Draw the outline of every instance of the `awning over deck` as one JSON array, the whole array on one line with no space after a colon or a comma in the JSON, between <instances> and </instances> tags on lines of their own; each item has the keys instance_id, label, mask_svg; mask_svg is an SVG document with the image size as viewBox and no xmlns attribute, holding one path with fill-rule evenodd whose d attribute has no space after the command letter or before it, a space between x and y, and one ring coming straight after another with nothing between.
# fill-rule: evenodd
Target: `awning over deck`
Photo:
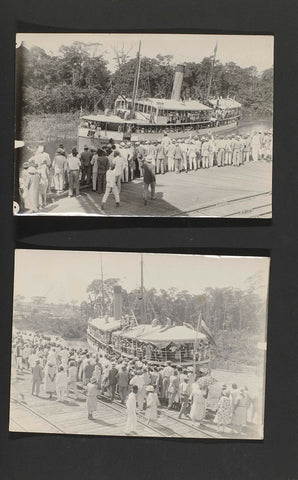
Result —
<instances>
[{"instance_id":1,"label":"awning over deck","mask_svg":"<svg viewBox=\"0 0 298 480\"><path fill-rule=\"evenodd\" d=\"M142 334L139 335L138 340L158 345L162 344L164 346L168 345L171 343L178 344L182 344L195 342L196 338L199 340L206 340L206 336L199 332L196 335L196 331L186 326L182 325L183 326L179 326L159 327L158 329L154 329L154 331Z\"/></svg>"}]
</instances>

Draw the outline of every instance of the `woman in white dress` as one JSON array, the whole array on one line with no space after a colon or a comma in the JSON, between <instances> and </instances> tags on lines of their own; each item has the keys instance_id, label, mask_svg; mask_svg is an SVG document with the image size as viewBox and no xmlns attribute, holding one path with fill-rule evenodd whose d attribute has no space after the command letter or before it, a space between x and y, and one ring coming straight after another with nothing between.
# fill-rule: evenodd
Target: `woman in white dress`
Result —
<instances>
[{"instance_id":1,"label":"woman in white dress","mask_svg":"<svg viewBox=\"0 0 298 480\"><path fill-rule=\"evenodd\" d=\"M192 388L190 398L192 400L192 404L190 413L190 417L192 421L192 423L198 422L199 424L200 425L205 416L206 412L206 392L204 388L196 382L192 385Z\"/></svg>"},{"instance_id":2,"label":"woman in white dress","mask_svg":"<svg viewBox=\"0 0 298 480\"><path fill-rule=\"evenodd\" d=\"M44 370L44 385L45 393L49 393L49 398L52 398L53 393L57 392L56 391L56 365L50 362L47 362L47 363Z\"/></svg>"},{"instance_id":3,"label":"woman in white dress","mask_svg":"<svg viewBox=\"0 0 298 480\"><path fill-rule=\"evenodd\" d=\"M133 385L132 391L129 395L127 399L126 405L127 411L127 419L125 428L125 432L128 436L131 433L136 433L137 427L136 403L136 397L138 392L138 388L137 385Z\"/></svg>"},{"instance_id":4,"label":"woman in white dress","mask_svg":"<svg viewBox=\"0 0 298 480\"><path fill-rule=\"evenodd\" d=\"M146 409L145 416L147 419L147 424L149 424L150 420L157 420L158 416L157 409L160 404L159 403L158 397L152 385L150 385L146 387L147 396L146 401Z\"/></svg>"}]
</instances>

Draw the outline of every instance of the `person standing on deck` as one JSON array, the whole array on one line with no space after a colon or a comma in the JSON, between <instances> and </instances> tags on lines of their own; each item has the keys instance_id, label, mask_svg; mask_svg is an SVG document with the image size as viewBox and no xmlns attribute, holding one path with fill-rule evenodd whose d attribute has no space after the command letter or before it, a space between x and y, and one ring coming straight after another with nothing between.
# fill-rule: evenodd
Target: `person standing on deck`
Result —
<instances>
[{"instance_id":1,"label":"person standing on deck","mask_svg":"<svg viewBox=\"0 0 298 480\"><path fill-rule=\"evenodd\" d=\"M119 394L121 399L121 403L124 404L126 400L128 391L129 379L129 373L126 364L123 364L122 368L119 370L118 377L118 384Z\"/></svg>"},{"instance_id":2,"label":"person standing on deck","mask_svg":"<svg viewBox=\"0 0 298 480\"><path fill-rule=\"evenodd\" d=\"M167 151L167 166L166 170L170 172L174 171L175 169L174 159L174 155L176 143L175 139L173 139L171 143L168 144Z\"/></svg>"},{"instance_id":3,"label":"person standing on deck","mask_svg":"<svg viewBox=\"0 0 298 480\"><path fill-rule=\"evenodd\" d=\"M74 361L70 361L69 366L68 375L68 379L67 396L69 393L69 389L70 387L73 391L75 395L75 397L76 401L79 397L78 398L77 380L77 367Z\"/></svg>"},{"instance_id":4,"label":"person standing on deck","mask_svg":"<svg viewBox=\"0 0 298 480\"><path fill-rule=\"evenodd\" d=\"M83 368L83 385L85 385L85 387L90 380L92 376L94 367L93 366L91 363L90 358L88 358L86 363L84 367Z\"/></svg>"},{"instance_id":5,"label":"person standing on deck","mask_svg":"<svg viewBox=\"0 0 298 480\"><path fill-rule=\"evenodd\" d=\"M243 144L243 163L247 163L250 161L250 157L251 149L249 135L244 135Z\"/></svg>"},{"instance_id":6,"label":"person standing on deck","mask_svg":"<svg viewBox=\"0 0 298 480\"><path fill-rule=\"evenodd\" d=\"M149 424L150 420L152 420L156 421L158 417L158 407L160 404L158 398L158 397L155 391L154 386L150 385L146 387L147 396L146 401L146 409L145 416L147 419L147 424Z\"/></svg>"},{"instance_id":7,"label":"person standing on deck","mask_svg":"<svg viewBox=\"0 0 298 480\"><path fill-rule=\"evenodd\" d=\"M255 132L251 140L251 152L254 163L255 162L259 160L260 150L260 135Z\"/></svg>"},{"instance_id":8,"label":"person standing on deck","mask_svg":"<svg viewBox=\"0 0 298 480\"><path fill-rule=\"evenodd\" d=\"M137 399L137 405L139 410L143 410L144 406L145 388L145 384L143 375L141 370L138 370L136 374L130 381L130 385L139 387L138 388Z\"/></svg>"},{"instance_id":9,"label":"person standing on deck","mask_svg":"<svg viewBox=\"0 0 298 480\"><path fill-rule=\"evenodd\" d=\"M82 173L81 180L81 184L85 184L90 185L91 181L91 176L92 166L91 164L92 154L87 145L85 145L84 148L83 152L80 153L79 158L81 162L81 167Z\"/></svg>"},{"instance_id":10,"label":"person standing on deck","mask_svg":"<svg viewBox=\"0 0 298 480\"><path fill-rule=\"evenodd\" d=\"M176 370L174 370L172 375L170 376L170 380L168 390L169 398L168 405L168 409L171 409L175 401L179 391L179 382L178 371Z\"/></svg>"},{"instance_id":11,"label":"person standing on deck","mask_svg":"<svg viewBox=\"0 0 298 480\"><path fill-rule=\"evenodd\" d=\"M191 393L190 397L192 401L192 405L190 413L190 416L193 424L198 421L200 425L205 416L206 412L206 398L207 394L203 386L199 385L197 381L192 385Z\"/></svg>"},{"instance_id":12,"label":"person standing on deck","mask_svg":"<svg viewBox=\"0 0 298 480\"><path fill-rule=\"evenodd\" d=\"M172 362L171 361L167 361L167 366L163 369L162 376L162 388L161 397L165 400L169 399L168 398L168 390L170 382L170 378L173 374Z\"/></svg>"},{"instance_id":13,"label":"person standing on deck","mask_svg":"<svg viewBox=\"0 0 298 480\"><path fill-rule=\"evenodd\" d=\"M187 416L188 416L186 412L189 404L190 390L189 383L189 379L186 374L183 378L182 384L181 382L180 385L180 398L181 406L178 418L182 418L182 415Z\"/></svg>"},{"instance_id":14,"label":"person standing on deck","mask_svg":"<svg viewBox=\"0 0 298 480\"><path fill-rule=\"evenodd\" d=\"M43 378L42 366L41 368L40 363L40 362L41 361L37 360L35 361L35 365L32 370L32 395L34 395L36 389L36 396L39 396L40 386L42 382Z\"/></svg>"},{"instance_id":15,"label":"person standing on deck","mask_svg":"<svg viewBox=\"0 0 298 480\"><path fill-rule=\"evenodd\" d=\"M217 141L217 166L219 167L223 167L225 164L225 141L223 136L220 136L218 140Z\"/></svg>"},{"instance_id":16,"label":"person standing on deck","mask_svg":"<svg viewBox=\"0 0 298 480\"><path fill-rule=\"evenodd\" d=\"M233 154L232 158L233 166L237 166L238 167L240 166L241 156L241 149L242 145L240 140L240 136L236 136L233 145Z\"/></svg>"},{"instance_id":17,"label":"person standing on deck","mask_svg":"<svg viewBox=\"0 0 298 480\"><path fill-rule=\"evenodd\" d=\"M123 173L123 171L125 164L123 157L120 154L119 150L115 150L114 153L115 174L115 179L116 185L118 189L119 195L121 192L121 180Z\"/></svg>"},{"instance_id":18,"label":"person standing on deck","mask_svg":"<svg viewBox=\"0 0 298 480\"><path fill-rule=\"evenodd\" d=\"M64 402L64 398L67 391L68 385L68 379L67 374L62 365L60 365L56 379L56 385L57 401L62 403Z\"/></svg>"},{"instance_id":19,"label":"person standing on deck","mask_svg":"<svg viewBox=\"0 0 298 480\"><path fill-rule=\"evenodd\" d=\"M118 371L116 367L116 363L114 362L112 362L112 367L109 372L108 377L108 387L110 391L111 397L111 402L113 402L115 397L117 383L118 381Z\"/></svg>"},{"instance_id":20,"label":"person standing on deck","mask_svg":"<svg viewBox=\"0 0 298 480\"><path fill-rule=\"evenodd\" d=\"M202 137L201 155L202 157L202 168L209 168L209 145L210 145L208 140L207 137Z\"/></svg>"},{"instance_id":21,"label":"person standing on deck","mask_svg":"<svg viewBox=\"0 0 298 480\"><path fill-rule=\"evenodd\" d=\"M176 174L182 173L181 172L182 168L183 154L182 150L179 144L180 141L178 139L178 143L175 144L174 154L175 170Z\"/></svg>"},{"instance_id":22,"label":"person standing on deck","mask_svg":"<svg viewBox=\"0 0 298 480\"><path fill-rule=\"evenodd\" d=\"M90 163L92 167L92 191L95 192L96 192L97 186L98 168L98 160L99 156L98 152L100 149L94 151L93 150L93 146L92 148L92 157Z\"/></svg>"},{"instance_id":23,"label":"person standing on deck","mask_svg":"<svg viewBox=\"0 0 298 480\"><path fill-rule=\"evenodd\" d=\"M169 171L170 169L168 163L168 159L170 147L172 143L171 138L170 139L165 131L163 139L162 138L161 143L164 149L165 154L165 158L164 162L165 172Z\"/></svg>"},{"instance_id":24,"label":"person standing on deck","mask_svg":"<svg viewBox=\"0 0 298 480\"><path fill-rule=\"evenodd\" d=\"M69 189L68 196L71 197L74 195L74 190L75 192L75 196L80 196L79 191L79 175L81 167L81 163L78 157L77 158L78 152L75 146L74 148L73 146L72 153L68 156L67 161L67 167L69 182Z\"/></svg>"},{"instance_id":25,"label":"person standing on deck","mask_svg":"<svg viewBox=\"0 0 298 480\"><path fill-rule=\"evenodd\" d=\"M93 419L93 412L95 412L97 408L97 389L96 378L92 377L90 380L87 385L86 398L86 403L88 414L88 419L91 420Z\"/></svg>"},{"instance_id":26,"label":"person standing on deck","mask_svg":"<svg viewBox=\"0 0 298 480\"><path fill-rule=\"evenodd\" d=\"M67 162L64 154L64 150L60 148L58 148L54 157L53 161L52 168L54 175L54 186L57 194L60 194L63 190L64 189L64 185L65 171L67 166Z\"/></svg>"},{"instance_id":27,"label":"person standing on deck","mask_svg":"<svg viewBox=\"0 0 298 480\"><path fill-rule=\"evenodd\" d=\"M45 393L49 393L49 398L52 398L53 393L57 392L56 391L56 365L48 361L45 367L44 372L44 387Z\"/></svg>"},{"instance_id":28,"label":"person standing on deck","mask_svg":"<svg viewBox=\"0 0 298 480\"><path fill-rule=\"evenodd\" d=\"M155 190L156 180L155 171L155 167L152 163L150 157L147 157L146 160L143 165L144 179L144 205L147 205L148 191L150 185L151 193L151 199L155 201Z\"/></svg>"},{"instance_id":29,"label":"person standing on deck","mask_svg":"<svg viewBox=\"0 0 298 480\"><path fill-rule=\"evenodd\" d=\"M247 415L247 399L245 395L245 392L243 388L241 388L240 391L238 398L237 398L234 406L233 407L233 414L231 422L234 430L235 431L240 434L243 434L242 429L244 425L245 427Z\"/></svg>"},{"instance_id":30,"label":"person standing on deck","mask_svg":"<svg viewBox=\"0 0 298 480\"><path fill-rule=\"evenodd\" d=\"M116 202L116 206L119 207L120 205L120 199L119 192L118 188L116 184L115 168L115 164L113 163L110 167L108 171L106 173L106 189L102 201L101 209L104 210L105 206L105 204L110 194L112 191Z\"/></svg>"},{"instance_id":31,"label":"person standing on deck","mask_svg":"<svg viewBox=\"0 0 298 480\"><path fill-rule=\"evenodd\" d=\"M127 413L127 419L125 429L125 433L128 435L132 433L136 433L137 427L137 421L136 408L137 402L136 402L138 391L138 387L137 385L133 385L132 391L129 395L126 403Z\"/></svg>"},{"instance_id":32,"label":"person standing on deck","mask_svg":"<svg viewBox=\"0 0 298 480\"><path fill-rule=\"evenodd\" d=\"M103 149L98 149L97 154L97 190L99 194L101 194L105 192L106 186L106 174L109 169L109 160L105 153Z\"/></svg>"}]
</instances>

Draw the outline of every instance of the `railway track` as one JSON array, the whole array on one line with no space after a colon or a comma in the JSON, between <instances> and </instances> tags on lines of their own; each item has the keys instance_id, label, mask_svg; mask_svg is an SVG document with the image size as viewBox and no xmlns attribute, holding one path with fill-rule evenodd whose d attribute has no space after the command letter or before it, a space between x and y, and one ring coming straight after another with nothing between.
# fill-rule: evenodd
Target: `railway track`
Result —
<instances>
[{"instance_id":1,"label":"railway track","mask_svg":"<svg viewBox=\"0 0 298 480\"><path fill-rule=\"evenodd\" d=\"M271 191L240 197L234 199L218 202L193 209L188 210L172 215L174 217L178 217L187 215L192 216L209 216L231 218L231 217L252 218L271 217L272 209L272 202L271 204L272 195ZM259 200L263 199L264 203L259 204Z\"/></svg>"},{"instance_id":2,"label":"railway track","mask_svg":"<svg viewBox=\"0 0 298 480\"><path fill-rule=\"evenodd\" d=\"M34 410L24 403L11 396L10 401L16 404L24 409L28 411L34 416L40 419L44 422L50 425L60 433L66 433L57 425L52 422L47 418ZM17 425L24 431L24 427L18 422L14 419L11 420Z\"/></svg>"},{"instance_id":3,"label":"railway track","mask_svg":"<svg viewBox=\"0 0 298 480\"><path fill-rule=\"evenodd\" d=\"M167 438L185 438L185 435L184 435L172 427L164 425L160 422L152 422L148 425L144 415L144 413L138 412L137 415L138 422L142 425L156 432L160 435ZM198 433L204 437L212 438L216 438L219 436L214 433L208 433L204 430L191 424L191 423L183 420L175 418L174 416L168 413L165 409L161 409L161 417L165 417L169 419L175 425L182 425L187 428ZM98 395L97 397L97 401L102 404L111 408L121 414L126 415L126 407L115 399L111 405L106 397ZM78 386L81 394L85 396L85 394L82 387Z\"/></svg>"}]
</instances>

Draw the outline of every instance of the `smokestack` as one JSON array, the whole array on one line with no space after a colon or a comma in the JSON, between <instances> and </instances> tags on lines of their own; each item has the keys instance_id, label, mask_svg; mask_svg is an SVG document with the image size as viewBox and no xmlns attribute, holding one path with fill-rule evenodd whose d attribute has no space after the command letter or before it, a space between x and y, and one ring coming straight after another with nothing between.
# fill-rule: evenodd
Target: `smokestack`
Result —
<instances>
[{"instance_id":1,"label":"smokestack","mask_svg":"<svg viewBox=\"0 0 298 480\"><path fill-rule=\"evenodd\" d=\"M177 65L175 73L173 86L172 90L171 99L174 100L179 101L180 99L181 90L183 79L184 71L185 69L183 65Z\"/></svg>"},{"instance_id":2,"label":"smokestack","mask_svg":"<svg viewBox=\"0 0 298 480\"><path fill-rule=\"evenodd\" d=\"M121 286L117 286L119 285L115 286L114 287L114 299L113 303L114 317L115 320L120 320L122 316L122 291Z\"/></svg>"}]
</instances>

